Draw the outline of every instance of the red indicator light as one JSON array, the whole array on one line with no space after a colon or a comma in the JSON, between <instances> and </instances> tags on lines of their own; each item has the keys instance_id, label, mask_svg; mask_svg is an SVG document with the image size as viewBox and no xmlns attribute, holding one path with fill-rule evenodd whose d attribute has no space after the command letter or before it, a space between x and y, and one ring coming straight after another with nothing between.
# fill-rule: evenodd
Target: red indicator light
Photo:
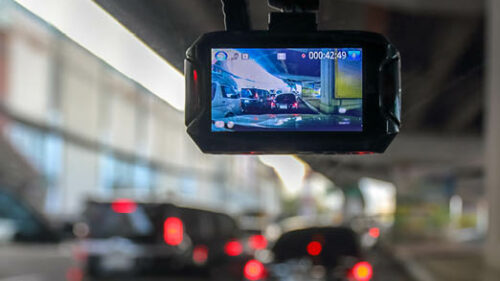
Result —
<instances>
[{"instance_id":1,"label":"red indicator light","mask_svg":"<svg viewBox=\"0 0 500 281\"><path fill-rule=\"evenodd\" d=\"M255 250L261 250L266 248L267 246L267 239L262 235L254 235L249 238L249 247Z\"/></svg>"},{"instance_id":2,"label":"red indicator light","mask_svg":"<svg viewBox=\"0 0 500 281\"><path fill-rule=\"evenodd\" d=\"M242 244L239 241L235 240L231 240L233 241L230 241L225 244L224 251L228 256L238 256L243 252L243 248Z\"/></svg>"},{"instance_id":3,"label":"red indicator light","mask_svg":"<svg viewBox=\"0 0 500 281\"><path fill-rule=\"evenodd\" d=\"M178 218L174 217L170 217L165 220L164 225L164 239L165 243L169 245L176 246L182 243L183 239L183 225L182 221Z\"/></svg>"},{"instance_id":4,"label":"red indicator light","mask_svg":"<svg viewBox=\"0 0 500 281\"><path fill-rule=\"evenodd\" d=\"M358 151L360 152L355 152L355 154L360 155L369 155L374 154L373 152L365 151Z\"/></svg>"},{"instance_id":5,"label":"red indicator light","mask_svg":"<svg viewBox=\"0 0 500 281\"><path fill-rule=\"evenodd\" d=\"M193 78L196 83L198 79L198 74L196 70L193 70Z\"/></svg>"},{"instance_id":6,"label":"red indicator light","mask_svg":"<svg viewBox=\"0 0 500 281\"><path fill-rule=\"evenodd\" d=\"M193 250L193 262L196 264L201 265L205 263L207 261L208 257L208 248L204 245L197 245Z\"/></svg>"},{"instance_id":7,"label":"red indicator light","mask_svg":"<svg viewBox=\"0 0 500 281\"><path fill-rule=\"evenodd\" d=\"M265 277L265 270L264 265L260 262L256 260L250 260L245 264L244 269L244 277L252 281L262 279Z\"/></svg>"},{"instance_id":8,"label":"red indicator light","mask_svg":"<svg viewBox=\"0 0 500 281\"><path fill-rule=\"evenodd\" d=\"M133 201L129 199L127 199L121 198L123 199L118 199L112 202L111 205L112 210L117 213L131 213L135 212L137 208L137 204Z\"/></svg>"},{"instance_id":9,"label":"red indicator light","mask_svg":"<svg viewBox=\"0 0 500 281\"><path fill-rule=\"evenodd\" d=\"M311 241L307 246L307 251L309 255L313 256L317 256L321 253L322 249L322 244L317 241Z\"/></svg>"},{"instance_id":10,"label":"red indicator light","mask_svg":"<svg viewBox=\"0 0 500 281\"><path fill-rule=\"evenodd\" d=\"M374 238L378 238L380 235L380 229L376 227L372 227L374 228L370 228L369 231L369 235Z\"/></svg>"},{"instance_id":11,"label":"red indicator light","mask_svg":"<svg viewBox=\"0 0 500 281\"><path fill-rule=\"evenodd\" d=\"M373 274L373 270L371 264L367 262L359 262L354 266L352 270L352 274L356 281L368 281L372 278Z\"/></svg>"}]
</instances>

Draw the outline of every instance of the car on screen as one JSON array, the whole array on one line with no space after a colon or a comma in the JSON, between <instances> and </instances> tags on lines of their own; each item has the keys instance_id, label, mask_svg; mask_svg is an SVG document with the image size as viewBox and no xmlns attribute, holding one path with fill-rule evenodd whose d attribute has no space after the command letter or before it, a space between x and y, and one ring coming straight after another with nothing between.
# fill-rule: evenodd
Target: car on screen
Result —
<instances>
[{"instance_id":1,"label":"car on screen","mask_svg":"<svg viewBox=\"0 0 500 281\"><path fill-rule=\"evenodd\" d=\"M212 86L212 97L211 101L212 105L212 119L217 118L225 118L235 116L241 114L242 110L242 107L240 99L240 95L237 91L236 84L233 79L217 73L213 73Z\"/></svg>"},{"instance_id":2,"label":"car on screen","mask_svg":"<svg viewBox=\"0 0 500 281\"><path fill-rule=\"evenodd\" d=\"M270 104L270 99L269 101L270 94L267 90L254 88L241 88L241 105L243 113L257 113L262 112L269 108L267 104Z\"/></svg>"},{"instance_id":3,"label":"car on screen","mask_svg":"<svg viewBox=\"0 0 500 281\"><path fill-rule=\"evenodd\" d=\"M313 227L284 232L271 248L273 259L267 263L257 259L251 260L245 265L244 274L248 280L310 280L339 281L343 280L356 281L370 281L373 275L373 270L371 264L363 260L357 234L349 228L341 227Z\"/></svg>"},{"instance_id":4,"label":"car on screen","mask_svg":"<svg viewBox=\"0 0 500 281\"><path fill-rule=\"evenodd\" d=\"M297 110L299 106L299 104L296 95L292 93L284 93L286 94L281 94L277 95L273 103L271 103L271 109L278 111L285 110Z\"/></svg>"}]
</instances>

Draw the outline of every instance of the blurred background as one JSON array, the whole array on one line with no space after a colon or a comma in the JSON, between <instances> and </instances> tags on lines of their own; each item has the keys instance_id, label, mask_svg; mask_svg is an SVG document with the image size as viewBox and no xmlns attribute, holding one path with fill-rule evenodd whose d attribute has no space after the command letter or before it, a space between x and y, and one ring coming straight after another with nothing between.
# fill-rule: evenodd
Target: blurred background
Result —
<instances>
[{"instance_id":1,"label":"blurred background","mask_svg":"<svg viewBox=\"0 0 500 281\"><path fill-rule=\"evenodd\" d=\"M202 33L224 29L220 1L64 0L0 0L0 280L175 280L451 280L500 280L500 208L496 203L500 198L500 81L500 5L499 1L449 0L350 0L321 1L319 17L320 29L360 29L383 33L399 48L403 61L403 130L384 155L348 156L215 156L202 154L185 132L183 63L185 49ZM304 247L305 257L283 258L280 248L289 234L315 229ZM350 259L336 258L333 265L315 258L333 244L345 245L355 240ZM266 29L268 8L264 0L251 0L248 7L253 29ZM336 232L331 240L325 228Z\"/></svg>"}]
</instances>

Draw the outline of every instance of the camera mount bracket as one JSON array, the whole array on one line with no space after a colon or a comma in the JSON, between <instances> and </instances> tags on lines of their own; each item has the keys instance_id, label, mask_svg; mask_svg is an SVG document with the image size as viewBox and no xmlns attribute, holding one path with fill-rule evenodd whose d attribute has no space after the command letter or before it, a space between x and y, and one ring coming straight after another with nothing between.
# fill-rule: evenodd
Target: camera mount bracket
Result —
<instances>
[{"instance_id":1,"label":"camera mount bracket","mask_svg":"<svg viewBox=\"0 0 500 281\"><path fill-rule=\"evenodd\" d=\"M319 8L319 0L268 0L268 5L273 8L280 10L282 12L271 12L269 15L269 31L287 32L300 32L317 31L317 18L316 13Z\"/></svg>"},{"instance_id":2,"label":"camera mount bracket","mask_svg":"<svg viewBox=\"0 0 500 281\"><path fill-rule=\"evenodd\" d=\"M269 31L284 32L312 32L317 31L317 18L316 14L319 8L319 0L268 0L268 6L280 11L269 13L268 27ZM250 31L251 27L246 0L221 0L224 17L225 27L226 31Z\"/></svg>"}]
</instances>

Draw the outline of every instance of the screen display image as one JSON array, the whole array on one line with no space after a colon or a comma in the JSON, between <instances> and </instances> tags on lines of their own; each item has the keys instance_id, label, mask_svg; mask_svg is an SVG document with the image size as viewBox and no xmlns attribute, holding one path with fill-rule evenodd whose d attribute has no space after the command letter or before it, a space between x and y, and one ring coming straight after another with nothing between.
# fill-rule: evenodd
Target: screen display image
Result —
<instances>
[{"instance_id":1,"label":"screen display image","mask_svg":"<svg viewBox=\"0 0 500 281\"><path fill-rule=\"evenodd\" d=\"M220 48L212 49L211 80L212 93L211 102L212 132L269 131L311 131L362 132L362 48L292 48L276 49Z\"/></svg>"}]
</instances>

